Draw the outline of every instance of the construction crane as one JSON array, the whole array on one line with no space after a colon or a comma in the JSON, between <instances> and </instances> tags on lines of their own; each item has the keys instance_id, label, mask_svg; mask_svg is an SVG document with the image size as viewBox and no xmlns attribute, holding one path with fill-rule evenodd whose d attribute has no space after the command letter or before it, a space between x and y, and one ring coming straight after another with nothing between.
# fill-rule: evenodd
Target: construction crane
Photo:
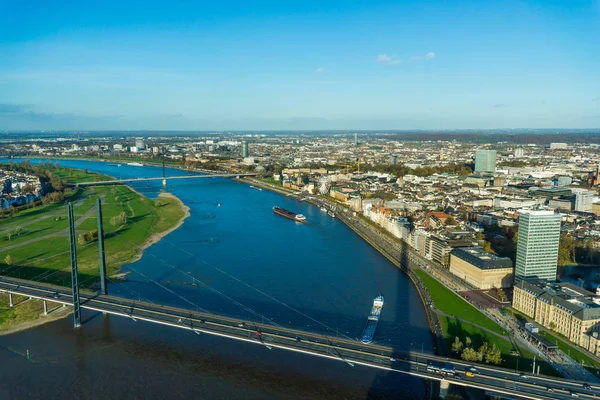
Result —
<instances>
[{"instance_id":1,"label":"construction crane","mask_svg":"<svg viewBox=\"0 0 600 400\"><path fill-rule=\"evenodd\" d=\"M349 169L350 167L354 167L354 165L346 164L337 164L337 165L346 167L346 174L349 174ZM360 161L357 161L357 172L360 173Z\"/></svg>"}]
</instances>

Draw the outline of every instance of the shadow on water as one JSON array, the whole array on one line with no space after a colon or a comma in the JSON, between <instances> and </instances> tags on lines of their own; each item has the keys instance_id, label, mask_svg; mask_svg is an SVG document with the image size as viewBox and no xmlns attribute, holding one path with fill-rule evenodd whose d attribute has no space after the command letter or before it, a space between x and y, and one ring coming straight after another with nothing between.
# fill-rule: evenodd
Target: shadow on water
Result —
<instances>
[{"instance_id":1,"label":"shadow on water","mask_svg":"<svg viewBox=\"0 0 600 400\"><path fill-rule=\"evenodd\" d=\"M415 399L415 388L422 387L419 392L424 393L423 399L429 395L429 384L423 379L402 374L398 372L381 370L383 371L378 372L369 390L366 398L379 400L390 399ZM432 333L428 327L418 327L414 324L410 329L419 331L416 337L422 340L411 343L409 348L395 348L395 350L402 351L408 350L419 354L422 350L424 355L428 354L432 346ZM398 277L396 285L396 293L397 299L396 304L402 304L405 298L402 293L408 291L417 291L414 285L404 271ZM414 304L405 304L407 312L410 314L411 309L422 309L424 306L418 295L408 297ZM401 265L408 265L407 251L401 251L398 247L397 252ZM390 395L389 387L397 387L398 381L402 381L402 389ZM394 368L394 362L390 363Z\"/></svg>"}]
</instances>

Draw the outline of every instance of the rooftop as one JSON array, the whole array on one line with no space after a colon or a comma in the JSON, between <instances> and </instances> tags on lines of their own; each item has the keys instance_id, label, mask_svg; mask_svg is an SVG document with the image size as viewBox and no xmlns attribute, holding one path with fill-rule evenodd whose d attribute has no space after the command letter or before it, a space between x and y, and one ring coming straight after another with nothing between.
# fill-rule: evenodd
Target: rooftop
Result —
<instances>
[{"instance_id":1,"label":"rooftop","mask_svg":"<svg viewBox=\"0 0 600 400\"><path fill-rule=\"evenodd\" d=\"M508 257L500 257L494 254L489 253L479 246L474 246L472 247L464 247L452 249L451 255L455 256L481 269L492 269L511 268L513 267L512 262Z\"/></svg>"}]
</instances>

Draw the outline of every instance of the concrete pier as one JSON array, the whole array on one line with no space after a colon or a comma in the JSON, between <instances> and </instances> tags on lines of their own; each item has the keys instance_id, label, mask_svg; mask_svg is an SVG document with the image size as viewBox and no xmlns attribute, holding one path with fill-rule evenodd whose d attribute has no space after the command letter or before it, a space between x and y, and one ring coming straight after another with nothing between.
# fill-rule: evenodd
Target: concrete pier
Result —
<instances>
[{"instance_id":1,"label":"concrete pier","mask_svg":"<svg viewBox=\"0 0 600 400\"><path fill-rule=\"evenodd\" d=\"M440 386L439 397L443 399L448 395L450 384L447 380L441 380L440 382Z\"/></svg>"}]
</instances>

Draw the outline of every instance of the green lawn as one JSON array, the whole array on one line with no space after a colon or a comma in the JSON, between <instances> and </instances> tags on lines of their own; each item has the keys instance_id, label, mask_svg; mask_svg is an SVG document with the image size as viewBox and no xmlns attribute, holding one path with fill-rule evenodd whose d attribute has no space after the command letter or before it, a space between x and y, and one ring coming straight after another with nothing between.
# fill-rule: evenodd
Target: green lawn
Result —
<instances>
[{"instance_id":1,"label":"green lawn","mask_svg":"<svg viewBox=\"0 0 600 400\"><path fill-rule=\"evenodd\" d=\"M451 316L447 317L440 316L440 324L449 349L457 336L461 341L465 342L466 337L470 338L475 349L479 348L484 342L497 345L502 353L502 367L513 369L517 368L521 371L531 371L534 355L528 349L513 345L506 335L508 334L497 324L488 318L478 310L452 291L448 289L426 272L422 270L416 270L429 292L437 309ZM540 365L540 372L547 375L560 376L549 364L539 359L535 364ZM489 332L482 330L479 326L483 327L506 337L502 338ZM515 351L519 352L519 356L510 354ZM470 321L474 324L467 323L460 320ZM453 357L460 357L453 353Z\"/></svg>"},{"instance_id":2,"label":"green lawn","mask_svg":"<svg viewBox=\"0 0 600 400\"><path fill-rule=\"evenodd\" d=\"M97 222L95 204L99 195L103 200L103 218L105 237L106 261L109 274L114 274L125 264L135 261L141 254L140 248L155 234L168 230L180 221L184 214L181 202L175 197L164 197L159 200L160 207L152 200L135 192L127 186L100 186L81 189L71 194L68 200L73 201L77 235L97 228ZM67 223L67 208L62 202L27 210L13 217L5 218L0 225L0 232L10 229L12 236L9 241L5 232L0 235L0 274L28 279L33 279L68 286L70 281L69 245ZM79 280L82 286L90 287L97 283L99 270L98 263L98 247L97 240L84 245L78 244L77 249L80 276ZM76 171L72 174L66 169L61 168L61 174L77 176L81 180L95 179L97 174ZM8 254L12 259L12 265L5 264L5 258ZM17 227L21 227L21 235L17 236L14 232ZM126 222L119 217L123 212L126 216ZM33 239L40 239L31 243L24 243ZM19 245L13 248L5 249L15 245Z\"/></svg>"},{"instance_id":3,"label":"green lawn","mask_svg":"<svg viewBox=\"0 0 600 400\"><path fill-rule=\"evenodd\" d=\"M531 371L532 369L534 354L527 349L518 345L514 346L508 338L504 339L490 333L482 330L476 326L466 323L454 318L448 317L440 317L440 323L444 333L444 337L450 348L456 337L459 337L462 342L468 337L472 340L473 346L476 350L485 342L492 344L496 344L502 353L502 358L503 362L500 366L511 369L517 369L518 364L518 371ZM540 366L540 372L545 375L560 376L549 364L542 360L537 359L535 364ZM459 355L452 353L452 357L459 358ZM521 355L513 355L514 350Z\"/></svg>"},{"instance_id":4,"label":"green lawn","mask_svg":"<svg viewBox=\"0 0 600 400\"><path fill-rule=\"evenodd\" d=\"M426 272L421 270L414 271L418 274L428 289L437 309L449 315L455 316L500 334L504 335L505 331L497 324L483 314L455 293L447 288Z\"/></svg>"}]
</instances>

